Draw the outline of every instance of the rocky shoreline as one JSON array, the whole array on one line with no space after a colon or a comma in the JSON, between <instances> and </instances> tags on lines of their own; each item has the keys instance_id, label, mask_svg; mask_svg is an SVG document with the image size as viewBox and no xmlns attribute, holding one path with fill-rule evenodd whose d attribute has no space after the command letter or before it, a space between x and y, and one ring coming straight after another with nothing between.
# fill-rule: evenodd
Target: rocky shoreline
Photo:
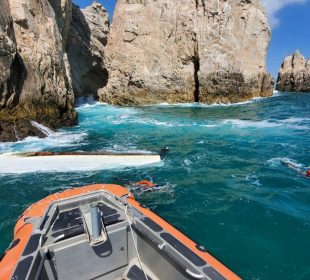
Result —
<instances>
[{"instance_id":1,"label":"rocky shoreline","mask_svg":"<svg viewBox=\"0 0 310 280\"><path fill-rule=\"evenodd\" d=\"M22 139L29 135L43 137L42 132L31 125L31 121L36 121L54 129L77 124L77 114L74 108L75 99L93 95L101 101L119 105L137 105L141 104L198 102L207 103L219 102L224 103L238 102L261 96L271 96L273 91L273 79L266 71L266 56L271 34L265 10L260 0L235 0L231 1L213 0L207 2L178 0L164 1L145 1L137 0L117 2L111 28L108 13L102 5L96 2L83 10L68 0L3 0L0 5L0 141L14 141Z\"/></svg>"}]
</instances>

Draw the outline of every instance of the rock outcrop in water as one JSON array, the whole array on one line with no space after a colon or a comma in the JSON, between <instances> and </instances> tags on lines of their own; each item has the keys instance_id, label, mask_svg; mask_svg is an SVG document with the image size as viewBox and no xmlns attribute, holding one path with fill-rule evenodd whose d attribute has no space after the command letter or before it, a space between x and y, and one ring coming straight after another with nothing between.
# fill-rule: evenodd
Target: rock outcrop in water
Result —
<instances>
[{"instance_id":1,"label":"rock outcrop in water","mask_svg":"<svg viewBox=\"0 0 310 280\"><path fill-rule=\"evenodd\" d=\"M74 108L74 95L79 96L85 94L94 94L98 88L104 85L107 79L107 73L103 61L104 57L103 50L106 43L106 35L109 29L108 15L101 5L96 3L82 11L69 0L2 0L0 4L0 116L0 141L13 141L22 139L29 135L43 136L39 130L31 125L30 121L35 120L47 126L54 128L76 124L77 120L77 115Z\"/></svg>"},{"instance_id":2,"label":"rock outcrop in water","mask_svg":"<svg viewBox=\"0 0 310 280\"><path fill-rule=\"evenodd\" d=\"M272 94L273 88L273 80L266 72L265 58L270 38L270 29L264 9L259 0L212 0L208 1L192 0L160 0L156 1L134 0L118 0L113 19L113 23L106 50L108 60L109 78L108 84L100 93L100 100L116 104L138 104L168 102L235 102L251 98L255 96L267 96Z\"/></svg>"},{"instance_id":3,"label":"rock outcrop in water","mask_svg":"<svg viewBox=\"0 0 310 280\"><path fill-rule=\"evenodd\" d=\"M278 77L276 89L280 91L293 92L310 92L310 59L307 60L298 50L293 55L286 57L279 72Z\"/></svg>"}]
</instances>

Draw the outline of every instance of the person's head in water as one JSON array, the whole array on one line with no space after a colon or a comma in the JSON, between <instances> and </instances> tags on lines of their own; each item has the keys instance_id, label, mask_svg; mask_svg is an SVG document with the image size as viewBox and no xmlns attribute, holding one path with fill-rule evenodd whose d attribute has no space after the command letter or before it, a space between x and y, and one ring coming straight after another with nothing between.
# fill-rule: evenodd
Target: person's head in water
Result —
<instances>
[{"instance_id":1,"label":"person's head in water","mask_svg":"<svg viewBox=\"0 0 310 280\"><path fill-rule=\"evenodd\" d=\"M310 169L306 171L306 176L309 177L310 177Z\"/></svg>"}]
</instances>

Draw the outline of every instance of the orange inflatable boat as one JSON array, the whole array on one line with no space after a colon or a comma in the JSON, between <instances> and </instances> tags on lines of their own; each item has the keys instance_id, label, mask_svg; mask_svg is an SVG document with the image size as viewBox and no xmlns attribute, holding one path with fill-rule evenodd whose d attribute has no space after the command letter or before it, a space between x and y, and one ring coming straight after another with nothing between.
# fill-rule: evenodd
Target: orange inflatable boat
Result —
<instances>
[{"instance_id":1,"label":"orange inflatable boat","mask_svg":"<svg viewBox=\"0 0 310 280\"><path fill-rule=\"evenodd\" d=\"M196 279L222 280L227 279L241 279L207 252L207 251L148 209L138 203L126 188L115 185L92 185L65 191L51 195L32 205L21 215L14 229L14 240L3 256L0 263L0 280L7 280L11 279L48 280L92 279L109 280L124 279L139 280L154 280L158 279L169 280Z\"/></svg>"}]
</instances>

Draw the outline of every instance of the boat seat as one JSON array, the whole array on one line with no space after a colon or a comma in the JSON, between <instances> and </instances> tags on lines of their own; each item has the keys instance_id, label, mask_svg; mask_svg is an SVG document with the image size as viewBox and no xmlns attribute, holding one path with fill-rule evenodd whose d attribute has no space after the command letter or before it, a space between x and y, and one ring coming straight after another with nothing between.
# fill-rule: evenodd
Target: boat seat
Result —
<instances>
[{"instance_id":1,"label":"boat seat","mask_svg":"<svg viewBox=\"0 0 310 280\"><path fill-rule=\"evenodd\" d=\"M130 280L152 280L152 278L147 275L148 279L146 279L144 273L137 265L132 265L134 266L131 266L127 274L127 278Z\"/></svg>"},{"instance_id":2,"label":"boat seat","mask_svg":"<svg viewBox=\"0 0 310 280\"><path fill-rule=\"evenodd\" d=\"M75 208L66 211L60 212L54 223L52 227L52 235L55 239L59 236L64 235L67 237L74 236L85 232L84 227L83 221L82 214L79 208ZM124 220L117 210L99 202L98 207L100 212L103 219L104 225L107 226L120 222Z\"/></svg>"},{"instance_id":3,"label":"boat seat","mask_svg":"<svg viewBox=\"0 0 310 280\"><path fill-rule=\"evenodd\" d=\"M65 230L63 229L71 228L76 226L83 225L83 222L81 213L78 207L74 209L68 210L69 211L60 212L52 228L53 232L60 230Z\"/></svg>"},{"instance_id":4,"label":"boat seat","mask_svg":"<svg viewBox=\"0 0 310 280\"><path fill-rule=\"evenodd\" d=\"M100 211L103 218L104 224L106 226L114 224L120 222L124 220L116 209L110 207L105 204L101 203L98 204L99 211Z\"/></svg>"}]
</instances>

